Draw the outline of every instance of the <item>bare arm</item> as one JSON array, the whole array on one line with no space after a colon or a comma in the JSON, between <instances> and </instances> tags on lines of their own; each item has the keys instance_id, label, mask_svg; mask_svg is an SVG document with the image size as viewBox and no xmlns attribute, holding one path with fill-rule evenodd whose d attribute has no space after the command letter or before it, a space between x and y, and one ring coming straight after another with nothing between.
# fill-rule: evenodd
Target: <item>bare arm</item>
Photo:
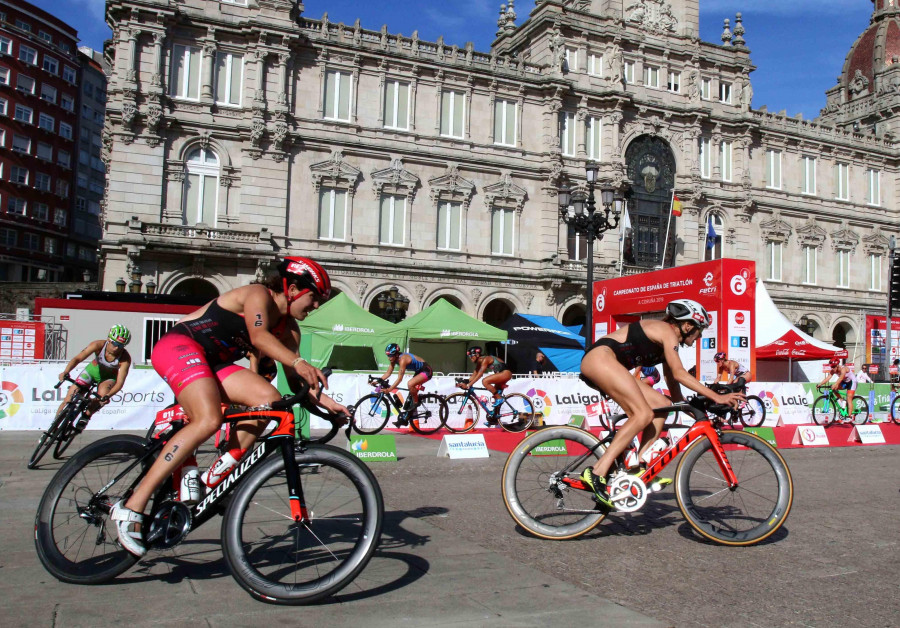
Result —
<instances>
[{"instance_id":1,"label":"bare arm","mask_svg":"<svg viewBox=\"0 0 900 628\"><path fill-rule=\"evenodd\" d=\"M395 367L395 363L391 362L390 361L388 370L382 375L381 379L385 380L389 380L388 379L393 372Z\"/></svg>"},{"instance_id":2,"label":"bare arm","mask_svg":"<svg viewBox=\"0 0 900 628\"><path fill-rule=\"evenodd\" d=\"M105 396L108 398L113 396L122 389L126 380L131 364L131 355L124 351L122 357L120 358L116 382Z\"/></svg>"},{"instance_id":3,"label":"bare arm","mask_svg":"<svg viewBox=\"0 0 900 628\"><path fill-rule=\"evenodd\" d=\"M404 356L398 360L399 371L396 379L387 392L394 392L397 388L402 380L406 370L406 368L410 360L408 357Z\"/></svg>"},{"instance_id":4,"label":"bare arm","mask_svg":"<svg viewBox=\"0 0 900 628\"><path fill-rule=\"evenodd\" d=\"M691 376L683 366L677 351L678 341L675 331L671 331L666 334L670 336L664 344L664 370L670 371L672 378L678 383L701 395L710 399L716 403L736 406L743 396L737 393L731 393L724 395L719 394L704 385L695 378ZM667 375L667 381L670 387L670 394L674 391Z\"/></svg>"},{"instance_id":5,"label":"bare arm","mask_svg":"<svg viewBox=\"0 0 900 628\"><path fill-rule=\"evenodd\" d=\"M477 368L470 378L468 382L465 386L467 388L472 386L482 377L488 366L487 360L483 359L479 359ZM491 363L493 360L491 358Z\"/></svg>"},{"instance_id":6,"label":"bare arm","mask_svg":"<svg viewBox=\"0 0 900 628\"><path fill-rule=\"evenodd\" d=\"M90 356L98 353L102 348L104 344L105 340L97 340L92 342L83 350L68 362L62 373L60 373L59 380L62 381L71 371L76 366Z\"/></svg>"}]
</instances>

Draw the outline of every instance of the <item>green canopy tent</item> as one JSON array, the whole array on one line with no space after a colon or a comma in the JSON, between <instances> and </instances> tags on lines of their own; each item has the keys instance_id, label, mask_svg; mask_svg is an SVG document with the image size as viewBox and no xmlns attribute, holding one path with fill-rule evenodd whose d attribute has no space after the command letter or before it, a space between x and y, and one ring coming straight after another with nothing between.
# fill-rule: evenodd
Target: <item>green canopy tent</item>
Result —
<instances>
[{"instance_id":1,"label":"green canopy tent","mask_svg":"<svg viewBox=\"0 0 900 628\"><path fill-rule=\"evenodd\" d=\"M445 300L441 299L431 306L398 324L397 329L408 335L410 351L426 360L436 372L464 372L471 371L471 365L465 357L465 351L468 346L479 345L483 347L488 342L494 341L501 342L507 340L507 332L489 325L466 314Z\"/></svg>"},{"instance_id":2,"label":"green canopy tent","mask_svg":"<svg viewBox=\"0 0 900 628\"><path fill-rule=\"evenodd\" d=\"M331 366L339 370L368 371L387 370L388 362L384 350L386 345L393 342L405 347L407 334L396 325L366 311L355 303L346 294L340 293L313 312L304 320L298 322L301 333L300 354L314 366L320 368Z\"/></svg>"}]
</instances>

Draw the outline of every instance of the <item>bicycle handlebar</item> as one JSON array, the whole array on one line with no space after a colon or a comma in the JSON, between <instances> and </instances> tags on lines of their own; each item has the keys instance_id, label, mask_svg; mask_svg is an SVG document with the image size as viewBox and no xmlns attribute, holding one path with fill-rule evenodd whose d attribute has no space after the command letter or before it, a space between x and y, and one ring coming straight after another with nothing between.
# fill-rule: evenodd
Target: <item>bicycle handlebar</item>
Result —
<instances>
[{"instance_id":1,"label":"bicycle handlebar","mask_svg":"<svg viewBox=\"0 0 900 628\"><path fill-rule=\"evenodd\" d=\"M101 400L104 396L98 394L96 390L96 384L92 382L89 386L85 387L80 384L76 381L72 379L68 374L64 378L54 385L54 389L59 389L60 386L66 381L78 386L87 392L88 396L92 396L97 398Z\"/></svg>"},{"instance_id":2,"label":"bicycle handlebar","mask_svg":"<svg viewBox=\"0 0 900 628\"><path fill-rule=\"evenodd\" d=\"M349 439L351 426L350 415L330 413L311 401L309 397L309 383L301 381L298 392L285 396L281 399L270 404L271 408L277 410L288 410L299 404L310 413L325 419L331 423L331 427L326 435L316 439L310 439L310 442L323 443L332 439L341 428L340 419L346 420L346 434ZM321 370L326 379L331 375L333 370L330 366ZM322 394L321 388L318 396ZM353 409L349 409L351 415Z\"/></svg>"}]
</instances>

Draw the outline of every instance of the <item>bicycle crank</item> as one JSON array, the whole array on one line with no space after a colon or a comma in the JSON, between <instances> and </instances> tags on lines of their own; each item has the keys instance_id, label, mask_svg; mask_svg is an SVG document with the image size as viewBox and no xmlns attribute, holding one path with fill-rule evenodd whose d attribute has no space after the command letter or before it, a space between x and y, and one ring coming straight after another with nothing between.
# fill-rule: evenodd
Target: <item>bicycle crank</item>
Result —
<instances>
[{"instance_id":1,"label":"bicycle crank","mask_svg":"<svg viewBox=\"0 0 900 628\"><path fill-rule=\"evenodd\" d=\"M148 546L161 549L168 549L174 547L184 540L191 529L192 521L191 509L181 502L167 501L161 504L152 517L145 539Z\"/></svg>"},{"instance_id":2,"label":"bicycle crank","mask_svg":"<svg viewBox=\"0 0 900 628\"><path fill-rule=\"evenodd\" d=\"M610 498L617 512L634 512L642 508L646 501L648 492L647 486L638 476L625 473L622 473L615 476L610 480L609 487Z\"/></svg>"}]
</instances>

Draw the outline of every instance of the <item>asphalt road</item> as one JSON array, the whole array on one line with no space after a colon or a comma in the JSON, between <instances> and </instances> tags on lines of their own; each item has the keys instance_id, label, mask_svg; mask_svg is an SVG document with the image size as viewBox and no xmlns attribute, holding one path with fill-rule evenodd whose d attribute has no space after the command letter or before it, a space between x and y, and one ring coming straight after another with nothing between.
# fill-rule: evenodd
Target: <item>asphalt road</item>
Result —
<instances>
[{"instance_id":1,"label":"asphalt road","mask_svg":"<svg viewBox=\"0 0 900 628\"><path fill-rule=\"evenodd\" d=\"M784 527L768 542L749 548L719 547L696 538L681 516L671 489L653 495L641 513L612 515L594 532L574 541L552 542L533 538L518 530L504 509L498 482L506 455L493 452L489 459L453 461L435 457L439 442L406 435L398 437L399 463L373 463L385 496L386 518L381 547L362 575L335 598L313 607L275 607L252 600L231 578L222 557L215 520L195 531L184 543L171 551L153 554L108 586L86 587L60 584L41 567L33 548L33 518L41 493L61 463L49 460L38 470L28 471L25 464L35 441L35 433L0 432L0 576L0 614L4 626L91 626L127 623L136 626L183 624L218 626L277 625L324 626L583 626L587 625L684 626L895 626L900 624L900 560L896 528L900 511L900 447L884 446L782 451L795 479L794 507ZM73 449L108 433L84 433Z\"/></svg>"}]
</instances>

